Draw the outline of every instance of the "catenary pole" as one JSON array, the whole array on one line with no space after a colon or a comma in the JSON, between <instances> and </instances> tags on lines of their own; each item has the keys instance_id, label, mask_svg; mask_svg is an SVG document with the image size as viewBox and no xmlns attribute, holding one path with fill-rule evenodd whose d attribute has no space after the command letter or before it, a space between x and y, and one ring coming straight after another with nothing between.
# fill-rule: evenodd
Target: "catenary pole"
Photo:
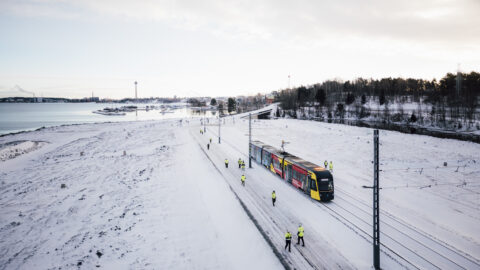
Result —
<instances>
[{"instance_id":1,"label":"catenary pole","mask_svg":"<svg viewBox=\"0 0 480 270\"><path fill-rule=\"evenodd\" d=\"M219 120L218 129L219 127L218 131L218 135L219 145L221 142L221 119L219 114Z\"/></svg>"},{"instance_id":2,"label":"catenary pole","mask_svg":"<svg viewBox=\"0 0 480 270\"><path fill-rule=\"evenodd\" d=\"M380 269L380 233L379 210L379 132L377 128L374 132L374 174L373 197L373 253L374 269Z\"/></svg>"},{"instance_id":3,"label":"catenary pole","mask_svg":"<svg viewBox=\"0 0 480 270\"><path fill-rule=\"evenodd\" d=\"M249 147L248 145L249 149L249 168L252 168L251 159L251 113L249 113Z\"/></svg>"}]
</instances>

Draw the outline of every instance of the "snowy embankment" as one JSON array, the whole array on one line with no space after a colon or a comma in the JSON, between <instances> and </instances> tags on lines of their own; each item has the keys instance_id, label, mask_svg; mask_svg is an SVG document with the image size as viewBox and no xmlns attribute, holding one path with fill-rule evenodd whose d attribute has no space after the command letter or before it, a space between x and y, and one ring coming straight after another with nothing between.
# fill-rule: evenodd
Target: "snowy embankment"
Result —
<instances>
[{"instance_id":1,"label":"snowy embankment","mask_svg":"<svg viewBox=\"0 0 480 270\"><path fill-rule=\"evenodd\" d=\"M47 143L45 142L33 141L14 141L12 142L6 143L2 145L0 145L0 162L15 158L19 156L36 150L41 148L42 147Z\"/></svg>"},{"instance_id":2,"label":"snowy embankment","mask_svg":"<svg viewBox=\"0 0 480 270\"><path fill-rule=\"evenodd\" d=\"M48 128L38 131L2 137L0 143L24 140L46 141L50 143L40 149L0 163L0 269L51 269L80 268L91 269L97 267L109 269L281 269L281 265L218 173L211 164L204 162L204 155L188 134L188 128L174 121L140 122L93 124Z\"/></svg>"}]
</instances>

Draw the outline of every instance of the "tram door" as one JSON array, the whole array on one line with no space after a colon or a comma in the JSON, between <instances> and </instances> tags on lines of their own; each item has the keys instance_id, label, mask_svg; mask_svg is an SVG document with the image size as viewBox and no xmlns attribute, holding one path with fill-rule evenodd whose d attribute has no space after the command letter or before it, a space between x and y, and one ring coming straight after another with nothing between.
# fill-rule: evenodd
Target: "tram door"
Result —
<instances>
[{"instance_id":1,"label":"tram door","mask_svg":"<svg viewBox=\"0 0 480 270\"><path fill-rule=\"evenodd\" d=\"M311 182L312 181L310 176L308 173L307 178L307 182L303 184L305 184L304 191L308 194L310 194L310 190Z\"/></svg>"},{"instance_id":2,"label":"tram door","mask_svg":"<svg viewBox=\"0 0 480 270\"><path fill-rule=\"evenodd\" d=\"M287 165L287 169L286 172L287 178L285 179L289 182L287 183L292 183L292 165L288 164L290 165Z\"/></svg>"}]
</instances>

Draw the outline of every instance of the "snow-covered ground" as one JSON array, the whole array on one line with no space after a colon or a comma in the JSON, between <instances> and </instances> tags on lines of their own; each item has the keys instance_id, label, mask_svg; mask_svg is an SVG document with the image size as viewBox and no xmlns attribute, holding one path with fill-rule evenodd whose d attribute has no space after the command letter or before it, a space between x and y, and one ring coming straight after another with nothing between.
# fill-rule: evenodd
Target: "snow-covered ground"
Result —
<instances>
[{"instance_id":1,"label":"snow-covered ground","mask_svg":"<svg viewBox=\"0 0 480 270\"><path fill-rule=\"evenodd\" d=\"M93 124L53 128L1 138L2 143L13 140L38 140L51 142L41 149L0 163L0 269L63 269L80 268L91 269L97 267L109 269L280 269L281 265L218 173L211 164L204 162L205 157L200 148L191 140L187 127L178 126L178 122L164 121L160 122L136 122L109 124Z\"/></svg>"},{"instance_id":2,"label":"snow-covered ground","mask_svg":"<svg viewBox=\"0 0 480 270\"><path fill-rule=\"evenodd\" d=\"M386 131L380 131L381 182L382 236L382 265L394 268L388 261L389 257L395 258L408 268L480 269L480 234L478 229L480 225L480 145L473 143ZM372 186L373 165L373 133L371 129L307 121L289 120L255 120L253 124L253 139L262 141L279 148L282 140L289 142L286 150L314 163L321 164L326 160L333 161L336 192L335 200L331 203L322 205L334 216L345 221L359 235L371 235L371 215L372 195L370 190L361 188L363 185ZM344 254L352 253L352 257L346 257L356 266L367 266L371 261L371 248L362 249L360 244L362 240L348 237L350 241L343 243L339 240L349 228L339 232L326 231L319 234L324 238L331 239L331 244ZM230 143L243 152L248 151L247 145L248 120L227 122L222 131L226 145ZM321 219L309 218L315 228L321 228L326 216ZM299 213L295 213L302 223L306 223ZM298 207L303 210L304 206Z\"/></svg>"},{"instance_id":3,"label":"snow-covered ground","mask_svg":"<svg viewBox=\"0 0 480 270\"><path fill-rule=\"evenodd\" d=\"M248 152L248 121L237 116L223 119L221 143L218 144L216 120L209 121L206 134L201 135L198 119L182 125L177 121L137 122L97 124L52 128L0 138L0 144L16 141L47 141L42 148L0 163L0 269L65 268L79 267L92 268L98 265L103 268L207 269L277 269L284 267L299 269L370 269L372 264L371 190L361 187L372 184L373 166L372 129L298 120L253 120L253 138L279 148L282 139L289 142L286 150L314 163L322 164L325 159L334 163L335 200L329 203L317 203L257 164L244 172L247 178L245 188L240 183L241 171L235 165L239 157L246 159ZM480 269L480 144L386 131L380 131L381 185L381 264L383 269ZM299 223L305 227L305 247L296 246L296 230ZM284 251L284 234L288 229L294 236L291 254ZM278 194L275 208L271 204L272 189ZM228 169L223 165L225 157L231 161ZM211 137L212 143L208 151L206 146Z\"/></svg>"},{"instance_id":4,"label":"snow-covered ground","mask_svg":"<svg viewBox=\"0 0 480 270\"><path fill-rule=\"evenodd\" d=\"M1 145L0 146L0 161L4 161L15 158L16 157L38 149L42 147L46 144L46 142L30 141L14 141Z\"/></svg>"}]
</instances>

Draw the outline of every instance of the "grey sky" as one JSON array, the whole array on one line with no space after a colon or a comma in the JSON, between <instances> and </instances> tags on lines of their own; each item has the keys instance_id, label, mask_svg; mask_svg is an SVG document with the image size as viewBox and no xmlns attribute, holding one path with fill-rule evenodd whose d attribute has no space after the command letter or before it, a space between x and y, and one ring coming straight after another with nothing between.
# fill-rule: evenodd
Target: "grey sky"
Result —
<instances>
[{"instance_id":1,"label":"grey sky","mask_svg":"<svg viewBox=\"0 0 480 270\"><path fill-rule=\"evenodd\" d=\"M138 79L140 96L233 95L266 92L286 87L288 74L292 76L292 85L310 84L333 78L349 80L359 77L394 77L439 78L447 72L454 72L459 62L463 71L480 70L480 0L368 1L339 0L335 1L272 1L135 1L113 0L93 1L32 0L16 1L0 1L0 32L3 41L0 45L0 57L6 61L0 61L0 96L9 96L19 92L14 90L16 84L38 95L76 97L89 96L93 90L98 96L120 98L132 95L133 81Z\"/></svg>"}]
</instances>

